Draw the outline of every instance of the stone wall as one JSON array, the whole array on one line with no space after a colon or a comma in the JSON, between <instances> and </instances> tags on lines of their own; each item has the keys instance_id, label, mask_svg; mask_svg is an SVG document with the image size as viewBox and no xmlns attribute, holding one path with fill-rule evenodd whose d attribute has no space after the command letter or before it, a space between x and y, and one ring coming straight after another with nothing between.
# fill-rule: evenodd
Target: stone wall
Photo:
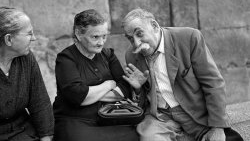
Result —
<instances>
[{"instance_id":1,"label":"stone wall","mask_svg":"<svg viewBox=\"0 0 250 141\"><path fill-rule=\"evenodd\" d=\"M221 71L226 81L228 103L232 103L246 101L250 99L250 85L249 81L250 77L249 75L250 69L248 64L250 63L250 33L249 29L250 21L250 1L246 0L206 0L198 0L199 4L199 12L200 28L206 39L208 45L211 50L215 60Z\"/></svg>"},{"instance_id":2,"label":"stone wall","mask_svg":"<svg viewBox=\"0 0 250 141\"><path fill-rule=\"evenodd\" d=\"M127 12L135 8L140 7L148 10L155 14L156 18L162 26L187 26L200 29L204 36L217 64L226 80L226 84L228 103L235 103L249 100L250 98L250 47L250 34L249 30L250 20L250 1L246 0L184 0L98 0L0 0L0 6L12 6L20 8L30 16L37 39L32 45L32 50L36 56L38 62L40 66L44 80L52 102L53 102L56 95L56 88L54 70L56 54L72 43L71 35L74 15L79 12L86 9L93 8L98 10L106 16L110 21L111 27L111 34L105 46L114 48L116 53L122 64L125 64L124 55L125 51L130 44L123 34L121 27L121 20Z\"/></svg>"}]
</instances>

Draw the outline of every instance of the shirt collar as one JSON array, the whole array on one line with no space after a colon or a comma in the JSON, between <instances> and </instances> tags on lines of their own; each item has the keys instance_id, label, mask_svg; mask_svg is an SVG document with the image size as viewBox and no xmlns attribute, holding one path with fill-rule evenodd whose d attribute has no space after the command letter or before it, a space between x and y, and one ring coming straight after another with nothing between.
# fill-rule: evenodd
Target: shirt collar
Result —
<instances>
[{"instance_id":1,"label":"shirt collar","mask_svg":"<svg viewBox=\"0 0 250 141\"><path fill-rule=\"evenodd\" d=\"M162 53L165 53L164 48L164 38L162 30L161 31L161 38L159 46L157 50L158 51Z\"/></svg>"}]
</instances>

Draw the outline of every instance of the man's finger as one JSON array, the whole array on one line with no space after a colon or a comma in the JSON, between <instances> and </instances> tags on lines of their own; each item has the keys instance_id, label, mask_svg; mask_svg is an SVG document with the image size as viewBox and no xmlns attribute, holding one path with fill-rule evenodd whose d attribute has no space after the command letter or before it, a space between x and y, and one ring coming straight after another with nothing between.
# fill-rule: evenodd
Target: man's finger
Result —
<instances>
[{"instance_id":1,"label":"man's finger","mask_svg":"<svg viewBox=\"0 0 250 141\"><path fill-rule=\"evenodd\" d=\"M133 72L130 68L126 67L125 70L126 71L130 74L134 73Z\"/></svg>"},{"instance_id":2,"label":"man's finger","mask_svg":"<svg viewBox=\"0 0 250 141\"><path fill-rule=\"evenodd\" d=\"M149 77L149 71L147 69L145 72L144 70L143 76L147 78Z\"/></svg>"},{"instance_id":3,"label":"man's finger","mask_svg":"<svg viewBox=\"0 0 250 141\"><path fill-rule=\"evenodd\" d=\"M131 70L132 68L132 71L134 71L138 70L133 64L129 63L128 66Z\"/></svg>"},{"instance_id":4,"label":"man's finger","mask_svg":"<svg viewBox=\"0 0 250 141\"><path fill-rule=\"evenodd\" d=\"M127 76L123 75L123 77L122 75L123 79L127 81L128 82L130 82L130 80Z\"/></svg>"},{"instance_id":5,"label":"man's finger","mask_svg":"<svg viewBox=\"0 0 250 141\"><path fill-rule=\"evenodd\" d=\"M129 73L125 70L124 72L126 76L127 77L128 77L132 74Z\"/></svg>"}]
</instances>

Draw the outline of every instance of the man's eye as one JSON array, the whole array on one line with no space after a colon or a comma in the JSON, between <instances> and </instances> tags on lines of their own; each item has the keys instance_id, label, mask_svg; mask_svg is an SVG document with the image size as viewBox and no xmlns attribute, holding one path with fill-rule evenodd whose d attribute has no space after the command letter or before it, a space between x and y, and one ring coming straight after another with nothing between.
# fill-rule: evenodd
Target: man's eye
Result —
<instances>
[{"instance_id":1,"label":"man's eye","mask_svg":"<svg viewBox=\"0 0 250 141\"><path fill-rule=\"evenodd\" d=\"M141 32L137 32L136 35L138 37L143 37L143 33Z\"/></svg>"},{"instance_id":2,"label":"man's eye","mask_svg":"<svg viewBox=\"0 0 250 141\"><path fill-rule=\"evenodd\" d=\"M133 37L127 37L130 42L133 42L134 41Z\"/></svg>"},{"instance_id":3,"label":"man's eye","mask_svg":"<svg viewBox=\"0 0 250 141\"><path fill-rule=\"evenodd\" d=\"M107 35L103 35L103 39L106 39L107 37Z\"/></svg>"},{"instance_id":4,"label":"man's eye","mask_svg":"<svg viewBox=\"0 0 250 141\"><path fill-rule=\"evenodd\" d=\"M97 39L100 37L98 36L92 36L92 38Z\"/></svg>"},{"instance_id":5,"label":"man's eye","mask_svg":"<svg viewBox=\"0 0 250 141\"><path fill-rule=\"evenodd\" d=\"M125 36L132 44L134 41L134 40L132 36L126 35Z\"/></svg>"}]
</instances>

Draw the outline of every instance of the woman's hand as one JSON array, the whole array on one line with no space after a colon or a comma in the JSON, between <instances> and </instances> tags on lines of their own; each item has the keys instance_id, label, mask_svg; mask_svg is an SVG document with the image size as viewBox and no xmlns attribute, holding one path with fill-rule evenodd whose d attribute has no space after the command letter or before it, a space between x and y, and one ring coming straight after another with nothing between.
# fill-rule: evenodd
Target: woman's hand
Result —
<instances>
[{"instance_id":1,"label":"woman's hand","mask_svg":"<svg viewBox=\"0 0 250 141\"><path fill-rule=\"evenodd\" d=\"M40 137L40 141L52 141L53 137L54 136L45 136L41 138Z\"/></svg>"},{"instance_id":2,"label":"woman's hand","mask_svg":"<svg viewBox=\"0 0 250 141\"><path fill-rule=\"evenodd\" d=\"M98 101L101 101L99 100L107 94L105 93L107 93L116 87L116 82L113 80L107 80L102 83L98 85L93 86L89 86L89 91L86 97L82 103L81 102L81 106L89 105L94 103Z\"/></svg>"},{"instance_id":3,"label":"woman's hand","mask_svg":"<svg viewBox=\"0 0 250 141\"><path fill-rule=\"evenodd\" d=\"M128 64L125 68L125 76L122 77L132 86L132 87L136 89L140 89L143 84L145 83L149 76L149 71L147 70L143 73L132 64Z\"/></svg>"},{"instance_id":4,"label":"woman's hand","mask_svg":"<svg viewBox=\"0 0 250 141\"><path fill-rule=\"evenodd\" d=\"M100 101L107 102L113 102L120 101L124 98L120 95L118 95L114 93L111 91L110 91L104 95L100 100Z\"/></svg>"},{"instance_id":5,"label":"woman's hand","mask_svg":"<svg viewBox=\"0 0 250 141\"><path fill-rule=\"evenodd\" d=\"M111 90L115 88L116 86L116 82L113 80L107 80L104 82L103 83L105 86L106 87L110 89Z\"/></svg>"}]
</instances>

